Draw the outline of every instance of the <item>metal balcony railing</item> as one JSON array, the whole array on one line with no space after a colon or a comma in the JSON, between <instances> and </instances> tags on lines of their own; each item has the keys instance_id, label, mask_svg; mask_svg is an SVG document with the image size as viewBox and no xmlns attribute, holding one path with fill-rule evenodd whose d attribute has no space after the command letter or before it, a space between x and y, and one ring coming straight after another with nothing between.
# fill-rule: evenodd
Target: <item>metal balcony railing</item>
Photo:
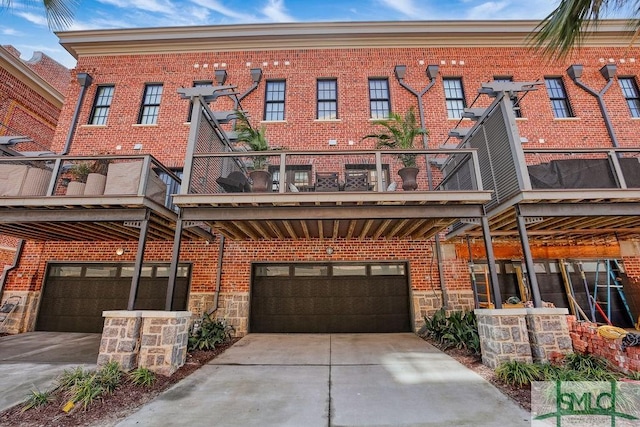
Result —
<instances>
[{"instance_id":1,"label":"metal balcony railing","mask_svg":"<svg viewBox=\"0 0 640 427\"><path fill-rule=\"evenodd\" d=\"M132 156L50 156L32 157L18 156L12 157L6 156L0 157L0 199L19 199L26 204L29 198L68 198L70 204L80 200L85 204L87 198L106 199L124 196L140 196L148 198L169 209L173 209L169 190L179 188L181 181L180 177L163 165L151 155Z\"/></svg>"},{"instance_id":2,"label":"metal balcony railing","mask_svg":"<svg viewBox=\"0 0 640 427\"><path fill-rule=\"evenodd\" d=\"M415 157L417 191L483 191L477 154L475 149L456 149L452 150L361 150L305 151L231 152L196 153L185 167L184 180L190 184L181 188L181 194L215 195L225 193L283 193L298 192L303 193L316 192L403 192L403 181L398 173L403 167L399 157ZM256 175L266 176L267 184L260 188ZM256 174L255 170L262 170L263 174Z\"/></svg>"}]
</instances>

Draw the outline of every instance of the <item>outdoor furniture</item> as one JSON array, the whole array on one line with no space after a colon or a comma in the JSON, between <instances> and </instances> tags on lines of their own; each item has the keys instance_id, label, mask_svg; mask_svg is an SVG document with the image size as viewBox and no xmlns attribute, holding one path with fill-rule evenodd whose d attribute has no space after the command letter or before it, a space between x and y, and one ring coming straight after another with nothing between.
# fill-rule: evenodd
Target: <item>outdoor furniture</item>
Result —
<instances>
[{"instance_id":1,"label":"outdoor furniture","mask_svg":"<svg viewBox=\"0 0 640 427\"><path fill-rule=\"evenodd\" d=\"M345 180L344 191L369 191L370 187L368 173L365 171L351 171L347 170L345 173Z\"/></svg>"},{"instance_id":2,"label":"outdoor furniture","mask_svg":"<svg viewBox=\"0 0 640 427\"><path fill-rule=\"evenodd\" d=\"M227 192L251 192L251 187L247 178L242 172L238 171L233 171L226 177L217 177L216 182Z\"/></svg>"},{"instance_id":3,"label":"outdoor furniture","mask_svg":"<svg viewBox=\"0 0 640 427\"><path fill-rule=\"evenodd\" d=\"M318 192L326 192L339 191L340 187L338 179L338 172L316 172L315 191Z\"/></svg>"}]
</instances>

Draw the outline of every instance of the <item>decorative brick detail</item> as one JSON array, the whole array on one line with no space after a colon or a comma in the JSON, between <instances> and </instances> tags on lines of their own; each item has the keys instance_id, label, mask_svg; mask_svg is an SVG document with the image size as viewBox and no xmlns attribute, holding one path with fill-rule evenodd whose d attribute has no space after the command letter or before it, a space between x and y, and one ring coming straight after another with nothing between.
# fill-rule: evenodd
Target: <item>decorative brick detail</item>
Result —
<instances>
[{"instance_id":1,"label":"decorative brick detail","mask_svg":"<svg viewBox=\"0 0 640 427\"><path fill-rule=\"evenodd\" d=\"M139 366L147 368L157 373L168 376L172 374L180 367L184 365L186 358L190 320L193 315L189 312L142 311L142 328L139 358Z\"/></svg>"},{"instance_id":2,"label":"decorative brick detail","mask_svg":"<svg viewBox=\"0 0 640 427\"><path fill-rule=\"evenodd\" d=\"M640 372L640 347L628 347L624 352L621 348L621 339L611 340L600 336L597 331L598 325L594 323L585 321L577 321L575 316L567 316L568 329L575 351L584 354L592 354L606 359L623 372Z\"/></svg>"},{"instance_id":3,"label":"decorative brick detail","mask_svg":"<svg viewBox=\"0 0 640 427\"><path fill-rule=\"evenodd\" d=\"M526 309L475 309L476 318L477 316L483 364L494 369L502 363L507 361L518 360L524 362L533 362L527 329L526 314Z\"/></svg>"},{"instance_id":4,"label":"decorative brick detail","mask_svg":"<svg viewBox=\"0 0 640 427\"><path fill-rule=\"evenodd\" d=\"M526 321L533 359L535 362L542 362L550 360L551 356L555 354L567 354L573 352L573 347L567 324L566 317L568 313L568 309L564 308L527 308Z\"/></svg>"},{"instance_id":5,"label":"decorative brick detail","mask_svg":"<svg viewBox=\"0 0 640 427\"><path fill-rule=\"evenodd\" d=\"M124 371L129 371L137 367L138 354L140 346L140 333L142 321L141 317L142 313L138 311L109 311L103 313L105 320L97 363L99 367L113 361L118 362Z\"/></svg>"}]
</instances>

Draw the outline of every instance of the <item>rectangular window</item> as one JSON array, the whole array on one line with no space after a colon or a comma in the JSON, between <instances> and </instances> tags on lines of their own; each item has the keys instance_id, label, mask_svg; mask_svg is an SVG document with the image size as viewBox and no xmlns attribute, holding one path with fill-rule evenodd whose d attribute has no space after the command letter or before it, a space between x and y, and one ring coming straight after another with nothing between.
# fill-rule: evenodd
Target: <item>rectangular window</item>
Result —
<instances>
[{"instance_id":1,"label":"rectangular window","mask_svg":"<svg viewBox=\"0 0 640 427\"><path fill-rule=\"evenodd\" d=\"M106 125L108 115L114 92L114 86L98 86L89 121L89 124L96 125Z\"/></svg>"},{"instance_id":2,"label":"rectangular window","mask_svg":"<svg viewBox=\"0 0 640 427\"><path fill-rule=\"evenodd\" d=\"M326 120L337 119L337 80L333 79L319 79L317 82L317 118L320 120Z\"/></svg>"},{"instance_id":3,"label":"rectangular window","mask_svg":"<svg viewBox=\"0 0 640 427\"><path fill-rule=\"evenodd\" d=\"M147 84L145 87L144 95L139 117L138 124L146 124L144 125L156 124L159 112L159 108L162 96L163 86L162 84Z\"/></svg>"},{"instance_id":4,"label":"rectangular window","mask_svg":"<svg viewBox=\"0 0 640 427\"><path fill-rule=\"evenodd\" d=\"M513 105L513 109L515 116L515 117L520 118L522 117L521 108L520 110L518 95L517 97L517 93L512 93L514 94L510 96L510 99ZM495 76L494 79L495 82L513 82L513 78L509 76Z\"/></svg>"},{"instance_id":5,"label":"rectangular window","mask_svg":"<svg viewBox=\"0 0 640 427\"><path fill-rule=\"evenodd\" d=\"M266 85L265 102L265 121L283 121L285 118L285 81L267 81Z\"/></svg>"},{"instance_id":6,"label":"rectangular window","mask_svg":"<svg viewBox=\"0 0 640 427\"><path fill-rule=\"evenodd\" d=\"M212 87L213 85L213 81L201 81L197 82L193 82L193 87ZM191 100L189 103L189 107L187 119L186 121L189 122L191 121L192 110L193 106L193 102Z\"/></svg>"},{"instance_id":7,"label":"rectangular window","mask_svg":"<svg viewBox=\"0 0 640 427\"><path fill-rule=\"evenodd\" d=\"M387 79L369 79L369 90L370 104L371 118L376 119L385 119L389 117L390 111L389 85Z\"/></svg>"},{"instance_id":8,"label":"rectangular window","mask_svg":"<svg viewBox=\"0 0 640 427\"><path fill-rule=\"evenodd\" d=\"M448 118L461 118L463 111L466 106L465 98L462 85L462 78L444 78L443 82L445 93L446 106Z\"/></svg>"},{"instance_id":9,"label":"rectangular window","mask_svg":"<svg viewBox=\"0 0 640 427\"><path fill-rule=\"evenodd\" d=\"M629 107L631 116L636 118L640 116L640 96L637 84L634 77L626 77L624 78L619 78L619 83L628 106Z\"/></svg>"},{"instance_id":10,"label":"rectangular window","mask_svg":"<svg viewBox=\"0 0 640 427\"><path fill-rule=\"evenodd\" d=\"M545 83L548 95L550 99L553 112L555 118L562 118L573 117L573 113L572 113L563 83L562 78L545 78Z\"/></svg>"}]
</instances>

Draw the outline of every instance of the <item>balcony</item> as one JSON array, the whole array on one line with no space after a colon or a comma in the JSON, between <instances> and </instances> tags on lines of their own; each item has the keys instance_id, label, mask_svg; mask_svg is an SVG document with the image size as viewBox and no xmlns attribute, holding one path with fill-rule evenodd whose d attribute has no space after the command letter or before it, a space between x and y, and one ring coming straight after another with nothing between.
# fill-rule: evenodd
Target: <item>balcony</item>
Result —
<instances>
[{"instance_id":1,"label":"balcony","mask_svg":"<svg viewBox=\"0 0 640 427\"><path fill-rule=\"evenodd\" d=\"M490 200L491 194L482 188L476 151L471 149L451 150L368 150L236 152L198 152L186 161L184 179L188 183L173 199L174 204L182 209L182 220L205 223L213 229L232 239L241 240L329 238L429 238L445 229L460 217L481 217L483 204ZM398 172L403 167L398 158L401 154L416 156L418 172L416 191L404 191ZM266 161L267 183L261 187L251 177L255 165ZM445 174L440 166L445 163L450 166Z\"/></svg>"},{"instance_id":2,"label":"balcony","mask_svg":"<svg viewBox=\"0 0 640 427\"><path fill-rule=\"evenodd\" d=\"M139 238L141 223L148 221L147 237L152 240L173 240L178 210L171 203L169 189L178 188L181 179L151 156L141 156L94 156L90 157L48 156L37 157L11 156L0 157L0 233L28 240L135 240ZM187 238L209 235L203 229L189 229L184 233Z\"/></svg>"}]
</instances>

